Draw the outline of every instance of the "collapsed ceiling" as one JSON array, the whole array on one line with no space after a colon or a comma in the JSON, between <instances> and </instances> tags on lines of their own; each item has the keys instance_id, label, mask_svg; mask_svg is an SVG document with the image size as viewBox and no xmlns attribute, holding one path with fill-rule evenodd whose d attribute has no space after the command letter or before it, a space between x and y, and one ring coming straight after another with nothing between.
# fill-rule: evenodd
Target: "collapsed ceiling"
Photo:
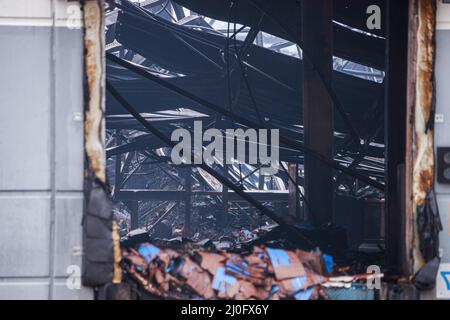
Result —
<instances>
[{"instance_id":1,"label":"collapsed ceiling","mask_svg":"<svg viewBox=\"0 0 450 320\"><path fill-rule=\"evenodd\" d=\"M302 42L298 36L301 31L297 25L300 7L297 1L240 1L229 8L229 1L190 1L173 1L174 13L166 16L155 14L164 9L165 1L148 1L137 5L128 1L121 1L107 15L107 52L138 67L150 75L158 77L161 81L155 82L132 71L125 65L107 59L107 79L138 112L162 115L168 112L177 112L177 118L166 118L156 121L155 125L167 134L177 126L186 126L199 116L213 123L225 116L239 126L246 126L239 119L244 118L256 126L280 128L280 136L297 143L303 143L302 94L301 89L302 53L305 49L293 44ZM367 183L376 178L382 185L384 177L384 109L383 88L384 30L378 30L371 35L354 28L361 27L353 18L358 10L365 8L364 4L349 7L345 1L337 1L342 3L335 5L334 29L335 57L332 88L334 94L335 162L343 167L349 167L368 177ZM114 128L136 128L136 123L117 116L125 113L123 107L111 95L107 93L107 119L114 119ZM108 151L109 156L125 150L138 150L144 146L163 147L163 143L153 136L149 135L132 141L128 144ZM281 141L280 159L292 163L303 163L303 151L286 144ZM283 47L296 46L297 55L283 53ZM173 86L190 95L174 93ZM230 22L217 23L217 19ZM363 147L353 141L361 141ZM353 70L345 69L352 64ZM212 111L211 105L218 107Z\"/></svg>"}]
</instances>

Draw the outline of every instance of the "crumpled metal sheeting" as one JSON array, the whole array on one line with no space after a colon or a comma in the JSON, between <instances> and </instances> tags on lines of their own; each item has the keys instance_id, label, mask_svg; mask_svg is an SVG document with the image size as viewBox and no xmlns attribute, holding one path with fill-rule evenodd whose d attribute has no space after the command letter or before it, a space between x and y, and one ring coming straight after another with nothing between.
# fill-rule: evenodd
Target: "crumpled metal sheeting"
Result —
<instances>
[{"instance_id":1,"label":"crumpled metal sheeting","mask_svg":"<svg viewBox=\"0 0 450 320\"><path fill-rule=\"evenodd\" d=\"M143 243L136 248L124 248L122 253L123 257L122 266L126 277L130 277L136 281L148 292L160 298L167 299L209 299L266 300L291 299L304 300L328 298L321 285L332 282L336 284L344 281L348 284L365 276L348 276L344 279L328 277L324 272L326 266L321 254L304 252L300 250L290 251L279 249L267 248L263 246L255 247L251 253L244 255L220 251L208 251L202 248L192 248L176 250L169 248L161 248L149 243Z\"/></svg>"}]
</instances>

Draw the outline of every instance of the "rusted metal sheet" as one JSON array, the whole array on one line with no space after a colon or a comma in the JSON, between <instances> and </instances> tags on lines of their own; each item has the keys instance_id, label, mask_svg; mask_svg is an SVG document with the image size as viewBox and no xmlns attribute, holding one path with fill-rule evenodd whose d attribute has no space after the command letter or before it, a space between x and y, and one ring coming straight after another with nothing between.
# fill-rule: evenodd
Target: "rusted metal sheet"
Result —
<instances>
[{"instance_id":1,"label":"rusted metal sheet","mask_svg":"<svg viewBox=\"0 0 450 320\"><path fill-rule=\"evenodd\" d=\"M105 82L104 43L104 22L103 16L104 0L86 0L83 5L85 32L84 38L85 52L86 89L87 107L85 113L85 148L90 169L94 172L95 177L104 182L106 181L105 166L106 157L104 145L105 138L104 113L105 101L104 86Z\"/></svg>"},{"instance_id":2,"label":"rusted metal sheet","mask_svg":"<svg viewBox=\"0 0 450 320\"><path fill-rule=\"evenodd\" d=\"M424 205L426 198L432 191L434 180L434 135L433 124L434 85L435 39L436 15L436 0L412 0L411 5L413 14L410 33L416 36L410 37L414 42L410 44L410 54L409 61L411 65L409 72L410 90L409 105L412 109L410 113L410 134L407 148L412 162L408 168L412 171L412 181L410 181L409 194L412 198L412 214L407 224L407 242L412 256L412 270L415 274L426 262L420 249L420 239L418 223L418 216L419 208Z\"/></svg>"}]
</instances>

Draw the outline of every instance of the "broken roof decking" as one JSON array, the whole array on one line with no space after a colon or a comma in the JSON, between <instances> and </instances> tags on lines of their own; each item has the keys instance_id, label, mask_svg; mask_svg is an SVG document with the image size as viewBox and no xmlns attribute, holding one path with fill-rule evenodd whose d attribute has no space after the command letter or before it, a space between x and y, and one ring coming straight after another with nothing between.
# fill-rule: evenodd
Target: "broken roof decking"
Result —
<instances>
[{"instance_id":1,"label":"broken roof decking","mask_svg":"<svg viewBox=\"0 0 450 320\"><path fill-rule=\"evenodd\" d=\"M223 57L223 51L226 44L226 38L215 34L194 30L134 11L119 13L116 38L122 45L147 58L151 61L173 72L181 73L186 76L164 79L167 81L223 108L228 95L225 74L226 64ZM274 124L288 127L302 123L301 95L302 60L277 53L251 44L247 53L242 59L244 71L235 58L230 61L232 90L234 101L232 109L257 122L258 116L252 101L253 96L262 117ZM135 75L127 70L108 65L108 76L118 89L135 107L140 112L145 112L172 109L176 106L189 108L203 113L209 111L202 106L196 106L192 101L156 84ZM381 97L383 85L338 72L334 72L333 87L346 112L362 137L377 129L367 125L369 112L375 116L383 113L383 101L376 102ZM335 112L335 131L347 132L339 112ZM124 110L112 99L107 113L120 113ZM251 93L242 78L243 71L251 86ZM241 41L234 41L240 50L245 44ZM378 142L383 142L382 134L377 137Z\"/></svg>"},{"instance_id":2,"label":"broken roof decking","mask_svg":"<svg viewBox=\"0 0 450 320\"><path fill-rule=\"evenodd\" d=\"M226 37L215 32L204 32L159 18L127 2L123 2L124 7L119 12L114 30L114 35L110 35L110 41L115 40L117 45L111 46L110 53L125 48L128 53L123 57L149 72L162 78L165 82L176 86L220 107L225 110L228 96L224 56L224 49L227 45ZM231 55L235 49L246 50L244 55L239 50L242 63L234 56L230 58L231 70L230 74L233 99L232 111L259 124L261 117L272 126L280 129L282 135L297 141L303 141L301 98L301 80L302 60L275 52L259 46L232 39L228 43ZM333 88L347 115L363 140L369 138L377 144L368 145L365 151L366 159L355 169L365 170L368 175L383 178L384 137L383 126L384 102L382 98L384 85L334 71ZM185 108L204 114L213 121L217 113L196 102L108 60L107 77L118 91L141 113L155 112ZM339 112L335 111L335 141L341 163L351 164L355 148L347 144L346 133L348 129ZM149 136L137 140L116 150L112 153L135 150L151 145L155 147L162 146L158 140ZM290 162L302 162L302 154L297 151L289 150L281 145L281 159ZM124 109L108 94L108 114L122 114ZM149 63L171 71L163 73L148 67ZM383 43L377 51L384 52L384 40L375 38ZM187 118L180 121L175 119L174 123L193 122ZM250 91L243 78L244 72L251 87ZM348 29L353 33L366 37L374 37ZM170 127L161 124L161 129L167 131Z\"/></svg>"},{"instance_id":3,"label":"broken roof decking","mask_svg":"<svg viewBox=\"0 0 450 320\"><path fill-rule=\"evenodd\" d=\"M286 21L287 24L291 25L291 31L299 32L299 25L295 23L300 17L301 9L298 0L243 0L239 1L234 1L230 20L243 25L254 26L258 25L261 19L260 10L256 9L259 6L270 12L274 16ZM334 0L334 20L356 29L363 30L367 28L365 20L360 18L366 16L368 6L373 5L379 6L382 12L386 9L386 0ZM173 0L177 3L199 14L224 21L228 18L230 4L230 0ZM281 37L282 31L276 23L269 17L265 17L260 24L261 30ZM384 37L386 32L384 24L380 29L371 30L371 33L380 37Z\"/></svg>"},{"instance_id":4,"label":"broken roof decking","mask_svg":"<svg viewBox=\"0 0 450 320\"><path fill-rule=\"evenodd\" d=\"M129 140L129 142L113 147L107 149L107 158L120 154L142 150L152 150L166 147L167 145L162 141L153 135L151 134L145 134ZM380 148L372 147L373 150L367 150L366 157L356 168L357 170L365 172L368 175L382 179L384 175L383 166L383 161L378 158L371 156L371 152L377 154ZM293 163L303 163L303 153L289 148L285 146L280 146L280 159L283 161ZM348 165L352 162L352 158L344 155L335 156L336 161L344 165ZM170 128L175 129L175 126L171 127L166 124L161 124L161 126L155 125L163 131L168 131L167 135L169 136ZM205 142L204 147L207 145Z\"/></svg>"},{"instance_id":5,"label":"broken roof decking","mask_svg":"<svg viewBox=\"0 0 450 320\"><path fill-rule=\"evenodd\" d=\"M219 0L215 1L205 0L175 0L181 5L199 14L220 20L233 22L252 27L258 27L265 32L296 43L300 41L301 30L299 22L301 15L301 7L299 1L293 0L247 0L235 2L231 8L229 0ZM355 1L345 0L335 0L334 5L334 22L334 35L335 40L334 55L379 69L384 69L384 39L379 38L385 35L384 29L372 31L378 37L368 36L359 32L355 32L341 24L361 30L366 30L365 19L357 19L365 16L367 8L372 5L378 5L383 11L385 7L385 1L381 0L372 1L368 0Z\"/></svg>"}]
</instances>

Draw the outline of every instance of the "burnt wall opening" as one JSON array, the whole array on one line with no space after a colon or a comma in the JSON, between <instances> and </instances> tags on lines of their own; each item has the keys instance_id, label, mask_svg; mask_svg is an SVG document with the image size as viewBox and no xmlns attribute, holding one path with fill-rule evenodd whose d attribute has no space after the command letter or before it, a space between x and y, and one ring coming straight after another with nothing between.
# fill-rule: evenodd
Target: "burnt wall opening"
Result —
<instances>
[{"instance_id":1,"label":"burnt wall opening","mask_svg":"<svg viewBox=\"0 0 450 320\"><path fill-rule=\"evenodd\" d=\"M315 1L313 5L307 1L224 1L186 0L132 1L107 1L105 9L106 41L106 164L113 205L125 256L144 255L142 244L150 242L159 246L179 249L188 243L199 248L246 254L262 247L289 251L315 252L324 268L316 273L321 275L366 274L369 266L378 266L388 282L401 272L400 252L405 238L401 232L403 220L402 170L405 162L406 88L408 1L359 1L353 0ZM170 296L169 289L151 293ZM319 290L316 297L326 297Z\"/></svg>"}]
</instances>

